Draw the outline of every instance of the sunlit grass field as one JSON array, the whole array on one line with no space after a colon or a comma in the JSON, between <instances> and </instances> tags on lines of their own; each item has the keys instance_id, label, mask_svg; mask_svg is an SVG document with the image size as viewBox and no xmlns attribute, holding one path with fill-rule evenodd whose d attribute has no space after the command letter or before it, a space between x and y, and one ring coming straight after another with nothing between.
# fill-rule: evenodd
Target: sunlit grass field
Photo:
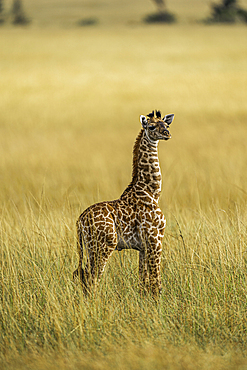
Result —
<instances>
[{"instance_id":1,"label":"sunlit grass field","mask_svg":"<svg viewBox=\"0 0 247 370\"><path fill-rule=\"evenodd\" d=\"M106 369L110 368L131 369L247 369L247 211L247 88L247 26L206 26L186 21L170 26L128 25L127 21L115 27L106 19L105 24L90 28L62 27L41 27L36 24L24 29L5 26L0 29L0 264L0 369ZM164 185L159 203L167 219L167 227L163 245L162 274L163 291L158 304L139 295L138 280L138 256L136 251L116 252L108 263L98 293L90 299L83 297L80 286L72 281L72 274L77 265L75 222L81 212L93 202L118 198L131 179L132 147L140 129L139 116L154 109L160 109L164 113L175 113L175 120L171 127L172 139L159 145L159 153Z\"/></svg>"}]
</instances>

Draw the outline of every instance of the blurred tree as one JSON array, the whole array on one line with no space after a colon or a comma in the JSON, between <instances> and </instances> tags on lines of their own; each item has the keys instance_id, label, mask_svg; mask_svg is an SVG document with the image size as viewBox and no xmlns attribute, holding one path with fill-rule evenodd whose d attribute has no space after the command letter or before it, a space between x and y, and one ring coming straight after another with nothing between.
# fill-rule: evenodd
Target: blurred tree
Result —
<instances>
[{"instance_id":1,"label":"blurred tree","mask_svg":"<svg viewBox=\"0 0 247 370\"><path fill-rule=\"evenodd\" d=\"M98 19L93 17L89 17L91 18L83 18L78 21L77 20L77 25L83 27L89 26L93 26L97 24L98 23Z\"/></svg>"},{"instance_id":2,"label":"blurred tree","mask_svg":"<svg viewBox=\"0 0 247 370\"><path fill-rule=\"evenodd\" d=\"M12 9L13 20L12 23L16 25L24 25L30 23L30 21L26 16L23 9L22 1L20 0L13 0L13 4Z\"/></svg>"},{"instance_id":3,"label":"blurred tree","mask_svg":"<svg viewBox=\"0 0 247 370\"><path fill-rule=\"evenodd\" d=\"M171 23L175 22L176 19L174 15L168 11L166 7L165 0L151 0L154 2L158 9L159 10L155 13L150 14L145 17L144 20L147 23Z\"/></svg>"},{"instance_id":4,"label":"blurred tree","mask_svg":"<svg viewBox=\"0 0 247 370\"><path fill-rule=\"evenodd\" d=\"M217 4L213 4L211 5L212 9L212 12L211 17L206 20L209 23L216 23L220 22L225 23L233 23L239 20L240 21L247 22L247 11L239 7L238 2L237 0L222 0L221 3Z\"/></svg>"},{"instance_id":5,"label":"blurred tree","mask_svg":"<svg viewBox=\"0 0 247 370\"><path fill-rule=\"evenodd\" d=\"M0 0L0 24L4 22L3 11L3 0Z\"/></svg>"},{"instance_id":6,"label":"blurred tree","mask_svg":"<svg viewBox=\"0 0 247 370\"><path fill-rule=\"evenodd\" d=\"M157 5L158 9L160 12L164 12L165 10L165 1L163 0L153 0L156 5Z\"/></svg>"}]
</instances>

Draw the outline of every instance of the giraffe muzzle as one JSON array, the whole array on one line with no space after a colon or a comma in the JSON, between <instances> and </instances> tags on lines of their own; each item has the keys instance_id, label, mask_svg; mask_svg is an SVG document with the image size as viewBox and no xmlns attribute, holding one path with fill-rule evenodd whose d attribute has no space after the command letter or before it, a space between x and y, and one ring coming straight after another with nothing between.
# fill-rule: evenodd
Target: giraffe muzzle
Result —
<instances>
[{"instance_id":1,"label":"giraffe muzzle","mask_svg":"<svg viewBox=\"0 0 247 370\"><path fill-rule=\"evenodd\" d=\"M167 140L171 138L172 136L166 129L163 133L164 137L164 140Z\"/></svg>"}]
</instances>

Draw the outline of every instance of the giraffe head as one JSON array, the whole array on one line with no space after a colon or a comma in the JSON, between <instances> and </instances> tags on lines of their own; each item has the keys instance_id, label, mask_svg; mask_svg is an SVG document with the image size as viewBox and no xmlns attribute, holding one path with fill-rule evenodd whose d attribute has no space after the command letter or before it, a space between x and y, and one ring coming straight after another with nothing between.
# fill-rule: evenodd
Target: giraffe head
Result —
<instances>
[{"instance_id":1,"label":"giraffe head","mask_svg":"<svg viewBox=\"0 0 247 370\"><path fill-rule=\"evenodd\" d=\"M145 130L148 139L152 142L157 142L160 140L167 140L171 138L171 135L169 131L169 126L172 122L174 118L174 114L167 114L162 120L161 116L161 112L156 110L155 114L154 115L154 111L146 116L142 115L140 117L140 121L144 130Z\"/></svg>"}]
</instances>

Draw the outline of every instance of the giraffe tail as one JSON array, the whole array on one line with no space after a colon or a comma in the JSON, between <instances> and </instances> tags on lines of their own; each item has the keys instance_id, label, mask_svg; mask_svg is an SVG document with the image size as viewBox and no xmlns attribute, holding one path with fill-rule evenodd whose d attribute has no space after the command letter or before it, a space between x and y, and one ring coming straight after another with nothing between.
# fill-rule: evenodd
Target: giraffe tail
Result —
<instances>
[{"instance_id":1,"label":"giraffe tail","mask_svg":"<svg viewBox=\"0 0 247 370\"><path fill-rule=\"evenodd\" d=\"M79 220L78 219L77 226L77 248L79 256L79 265L77 269L73 272L73 280L75 280L79 277L81 281L81 283L84 279L84 271L82 267L83 255L83 238L82 231L81 229Z\"/></svg>"}]
</instances>

